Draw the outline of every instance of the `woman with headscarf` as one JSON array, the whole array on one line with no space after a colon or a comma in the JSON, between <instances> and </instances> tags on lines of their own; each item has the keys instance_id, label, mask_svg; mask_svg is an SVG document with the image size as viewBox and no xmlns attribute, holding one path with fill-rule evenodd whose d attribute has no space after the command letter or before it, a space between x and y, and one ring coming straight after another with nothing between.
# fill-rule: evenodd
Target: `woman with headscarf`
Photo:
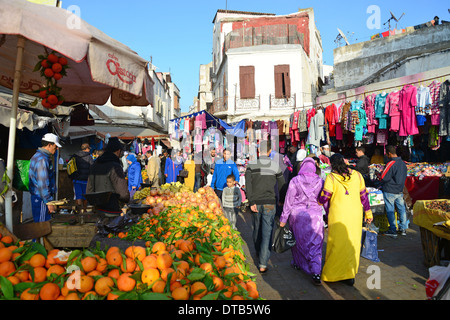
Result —
<instances>
[{"instance_id":1,"label":"woman with headscarf","mask_svg":"<svg viewBox=\"0 0 450 320\"><path fill-rule=\"evenodd\" d=\"M324 181L317 173L317 166L313 158L307 157L302 162L297 176L294 177L289 184L280 220L280 225L284 226L287 220L296 240L296 245L291 249L293 257L292 264L294 268L302 270L311 276L314 283L319 286L322 263L322 250L324 234L323 207L318 203L318 198L323 187Z\"/></svg>"},{"instance_id":2,"label":"woman with headscarf","mask_svg":"<svg viewBox=\"0 0 450 320\"><path fill-rule=\"evenodd\" d=\"M325 180L324 186L319 199L319 203L328 206L328 235L325 262L322 272L322 280L330 282L342 281L350 285L354 285L354 279L358 270L359 264L362 234L363 220L369 223L372 222L373 218L363 177L355 170L350 169L343 156L339 154L334 154L330 159L332 171Z\"/></svg>"},{"instance_id":3,"label":"woman with headscarf","mask_svg":"<svg viewBox=\"0 0 450 320\"><path fill-rule=\"evenodd\" d=\"M130 199L134 199L133 198L134 193L138 190L142 182L143 182L141 170L141 166L137 159L135 155L130 153L127 157L128 169L128 174L127 172L128 180L128 187L130 194Z\"/></svg>"}]
</instances>

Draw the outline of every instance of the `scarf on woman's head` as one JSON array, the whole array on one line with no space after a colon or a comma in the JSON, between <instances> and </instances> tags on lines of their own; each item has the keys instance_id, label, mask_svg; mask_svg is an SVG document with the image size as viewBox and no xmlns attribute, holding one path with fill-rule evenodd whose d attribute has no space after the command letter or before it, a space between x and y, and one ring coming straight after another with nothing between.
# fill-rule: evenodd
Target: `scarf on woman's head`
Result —
<instances>
[{"instance_id":1,"label":"scarf on woman's head","mask_svg":"<svg viewBox=\"0 0 450 320\"><path fill-rule=\"evenodd\" d=\"M309 199L317 194L317 187L321 187L322 181L321 177L316 174L316 164L314 159L310 158L306 158L301 165L297 176L299 181L298 185Z\"/></svg>"}]
</instances>

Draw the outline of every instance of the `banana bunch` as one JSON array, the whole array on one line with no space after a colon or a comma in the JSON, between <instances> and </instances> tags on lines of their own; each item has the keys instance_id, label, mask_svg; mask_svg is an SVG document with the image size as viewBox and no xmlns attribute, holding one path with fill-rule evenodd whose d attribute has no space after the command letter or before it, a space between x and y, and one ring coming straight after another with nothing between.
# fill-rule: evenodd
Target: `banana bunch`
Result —
<instances>
[{"instance_id":1,"label":"banana bunch","mask_svg":"<svg viewBox=\"0 0 450 320\"><path fill-rule=\"evenodd\" d=\"M167 183L163 185L160 187L163 191L165 190L169 190L175 193L178 192L184 192L189 191L189 188L183 184L178 181L177 182Z\"/></svg>"},{"instance_id":2,"label":"banana bunch","mask_svg":"<svg viewBox=\"0 0 450 320\"><path fill-rule=\"evenodd\" d=\"M151 194L150 193L151 188L149 187L141 189L137 191L136 191L133 197L133 199L144 199Z\"/></svg>"}]
</instances>

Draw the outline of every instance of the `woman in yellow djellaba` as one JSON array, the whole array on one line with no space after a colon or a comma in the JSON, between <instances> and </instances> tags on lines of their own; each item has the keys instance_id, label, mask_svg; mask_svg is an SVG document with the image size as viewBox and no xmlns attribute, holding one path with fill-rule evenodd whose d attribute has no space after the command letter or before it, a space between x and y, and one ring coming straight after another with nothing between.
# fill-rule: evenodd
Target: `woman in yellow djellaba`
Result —
<instances>
[{"instance_id":1,"label":"woman in yellow djellaba","mask_svg":"<svg viewBox=\"0 0 450 320\"><path fill-rule=\"evenodd\" d=\"M333 282L342 281L350 285L354 285L354 279L358 270L360 254L363 220L371 224L373 218L370 206L364 180L360 173L349 168L343 156L339 154L334 154L330 159L332 171L327 177L325 181L324 186L319 198L319 203L323 205L328 213L328 234L324 267L322 271L322 280L328 282Z\"/></svg>"}]
</instances>

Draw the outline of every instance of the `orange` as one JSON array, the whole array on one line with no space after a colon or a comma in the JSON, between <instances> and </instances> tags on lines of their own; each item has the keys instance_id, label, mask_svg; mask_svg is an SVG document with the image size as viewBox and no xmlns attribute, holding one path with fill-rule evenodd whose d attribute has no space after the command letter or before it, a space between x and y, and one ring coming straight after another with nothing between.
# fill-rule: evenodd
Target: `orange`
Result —
<instances>
[{"instance_id":1,"label":"orange","mask_svg":"<svg viewBox=\"0 0 450 320\"><path fill-rule=\"evenodd\" d=\"M108 277L102 277L95 282L95 292L101 296L105 296L109 294L111 292L113 285L114 287L114 282L112 278Z\"/></svg>"},{"instance_id":2,"label":"orange","mask_svg":"<svg viewBox=\"0 0 450 320\"><path fill-rule=\"evenodd\" d=\"M259 294L257 290L255 289L250 289L249 291L248 289L248 294L250 298L254 299L258 299L259 298Z\"/></svg>"},{"instance_id":3,"label":"orange","mask_svg":"<svg viewBox=\"0 0 450 320\"><path fill-rule=\"evenodd\" d=\"M108 265L107 260L103 258L99 258L98 261L96 268L96 270L102 273L105 272Z\"/></svg>"},{"instance_id":4,"label":"orange","mask_svg":"<svg viewBox=\"0 0 450 320\"><path fill-rule=\"evenodd\" d=\"M47 269L51 266L57 264L56 259L54 257L58 254L59 250L58 249L54 249L54 250L49 251L47 255L47 258L45 266Z\"/></svg>"},{"instance_id":5,"label":"orange","mask_svg":"<svg viewBox=\"0 0 450 320\"><path fill-rule=\"evenodd\" d=\"M116 300L119 296L120 295L113 294L111 291L109 294L108 292L107 299L108 300Z\"/></svg>"},{"instance_id":6,"label":"orange","mask_svg":"<svg viewBox=\"0 0 450 320\"><path fill-rule=\"evenodd\" d=\"M19 276L12 275L12 276L7 277L7 279L12 283L10 284L15 285L21 282L22 282L20 278L19 277ZM29 272L25 271L23 271L27 273Z\"/></svg>"},{"instance_id":7,"label":"orange","mask_svg":"<svg viewBox=\"0 0 450 320\"><path fill-rule=\"evenodd\" d=\"M159 254L156 261L157 265L157 268L161 270L161 271L165 269L170 267L172 264L173 260L170 255L167 251L164 251Z\"/></svg>"},{"instance_id":8,"label":"orange","mask_svg":"<svg viewBox=\"0 0 450 320\"><path fill-rule=\"evenodd\" d=\"M77 288L78 291L82 293L87 293L85 292L91 291L94 286L94 280L91 276L85 275L84 275L80 277L80 281L79 282L80 288Z\"/></svg>"},{"instance_id":9,"label":"orange","mask_svg":"<svg viewBox=\"0 0 450 320\"><path fill-rule=\"evenodd\" d=\"M113 269L112 269L108 272L108 276L117 280L119 278L120 274L120 270L115 268Z\"/></svg>"},{"instance_id":10,"label":"orange","mask_svg":"<svg viewBox=\"0 0 450 320\"><path fill-rule=\"evenodd\" d=\"M129 276L131 276L131 273L122 273L117 280L117 286L120 291L123 291L128 292L134 289L134 288L136 284L136 280L135 280Z\"/></svg>"},{"instance_id":11,"label":"orange","mask_svg":"<svg viewBox=\"0 0 450 320\"><path fill-rule=\"evenodd\" d=\"M60 265L55 264L55 265L50 266L47 270L47 277L50 277L53 273L57 275L60 275L64 273L65 271L64 267L63 267Z\"/></svg>"},{"instance_id":12,"label":"orange","mask_svg":"<svg viewBox=\"0 0 450 320\"><path fill-rule=\"evenodd\" d=\"M78 293L74 292L72 292L68 293L65 297L64 300L80 300Z\"/></svg>"},{"instance_id":13,"label":"orange","mask_svg":"<svg viewBox=\"0 0 450 320\"><path fill-rule=\"evenodd\" d=\"M1 263L0 264L0 276L8 277L6 276L8 276L16 270L16 268L13 262L9 261L5 261Z\"/></svg>"},{"instance_id":14,"label":"orange","mask_svg":"<svg viewBox=\"0 0 450 320\"><path fill-rule=\"evenodd\" d=\"M127 272L132 273L136 268L137 264L135 260L131 258L127 257L123 262L120 267L121 267L122 272Z\"/></svg>"},{"instance_id":15,"label":"orange","mask_svg":"<svg viewBox=\"0 0 450 320\"><path fill-rule=\"evenodd\" d=\"M89 256L82 258L81 261L82 268L85 273L88 273L96 269L98 263L96 259L96 258Z\"/></svg>"},{"instance_id":16,"label":"orange","mask_svg":"<svg viewBox=\"0 0 450 320\"><path fill-rule=\"evenodd\" d=\"M174 269L172 268L166 268L161 271L161 276L162 280L166 281L167 282L169 274L173 273L172 274L170 279L170 283L172 283L176 281L177 280L177 276Z\"/></svg>"},{"instance_id":17,"label":"orange","mask_svg":"<svg viewBox=\"0 0 450 320\"><path fill-rule=\"evenodd\" d=\"M257 287L255 282L251 280L250 280L246 282L247 288L247 290L257 290Z\"/></svg>"},{"instance_id":18,"label":"orange","mask_svg":"<svg viewBox=\"0 0 450 320\"><path fill-rule=\"evenodd\" d=\"M121 266L122 262L123 262L123 258L121 253L117 251L118 252L112 252L111 254L107 255L106 256L107 263L110 265L117 266Z\"/></svg>"},{"instance_id":19,"label":"orange","mask_svg":"<svg viewBox=\"0 0 450 320\"><path fill-rule=\"evenodd\" d=\"M173 289L179 288L177 287L181 287L183 286L180 281L176 281L170 284L170 290L171 292L175 290Z\"/></svg>"},{"instance_id":20,"label":"orange","mask_svg":"<svg viewBox=\"0 0 450 320\"><path fill-rule=\"evenodd\" d=\"M213 271L213 268L211 264L209 263L204 263L200 265L200 268L204 270L207 273L209 273Z\"/></svg>"},{"instance_id":21,"label":"orange","mask_svg":"<svg viewBox=\"0 0 450 320\"><path fill-rule=\"evenodd\" d=\"M113 246L111 247L107 250L106 257L112 253L116 252L120 252L120 251L119 247Z\"/></svg>"},{"instance_id":22,"label":"orange","mask_svg":"<svg viewBox=\"0 0 450 320\"><path fill-rule=\"evenodd\" d=\"M182 286L184 287L179 287L173 290L172 292L172 296L174 300L188 300L189 298L189 291L188 287Z\"/></svg>"},{"instance_id":23,"label":"orange","mask_svg":"<svg viewBox=\"0 0 450 320\"><path fill-rule=\"evenodd\" d=\"M10 244L13 242L13 238L10 236L5 236L1 238L1 240L3 243Z\"/></svg>"},{"instance_id":24,"label":"orange","mask_svg":"<svg viewBox=\"0 0 450 320\"><path fill-rule=\"evenodd\" d=\"M54 283L49 282L49 283L44 284L40 291L39 295L41 300L55 300L59 297L60 293L60 289L58 285Z\"/></svg>"},{"instance_id":25,"label":"orange","mask_svg":"<svg viewBox=\"0 0 450 320\"><path fill-rule=\"evenodd\" d=\"M66 279L68 280L64 282L64 285L62 289L61 287L61 295L65 297L70 293L75 292L77 291L73 289L75 285L75 281L71 279ZM68 285L70 284L72 289L69 289Z\"/></svg>"},{"instance_id":26,"label":"orange","mask_svg":"<svg viewBox=\"0 0 450 320\"><path fill-rule=\"evenodd\" d=\"M45 256L39 253L35 253L30 259L29 262L32 267L44 267L46 262L46 260Z\"/></svg>"},{"instance_id":27,"label":"orange","mask_svg":"<svg viewBox=\"0 0 450 320\"><path fill-rule=\"evenodd\" d=\"M198 281L199 282L194 282L191 286L190 291L191 289L191 293L194 299L197 298L202 298L207 293L207 289L206 285L202 282Z\"/></svg>"},{"instance_id":28,"label":"orange","mask_svg":"<svg viewBox=\"0 0 450 320\"><path fill-rule=\"evenodd\" d=\"M149 269L145 269L142 273L141 278L142 282L150 286L151 284L160 278L160 273L158 269L155 269L151 268Z\"/></svg>"},{"instance_id":29,"label":"orange","mask_svg":"<svg viewBox=\"0 0 450 320\"><path fill-rule=\"evenodd\" d=\"M189 252L193 250L193 244L190 240L186 240L184 241L179 245L179 249L185 252Z\"/></svg>"},{"instance_id":30,"label":"orange","mask_svg":"<svg viewBox=\"0 0 450 320\"><path fill-rule=\"evenodd\" d=\"M32 270L34 270L34 281L35 283L39 283L45 281L47 278L47 269L46 269L43 267L36 267ZM33 281L33 280L30 273L29 279Z\"/></svg>"},{"instance_id":31,"label":"orange","mask_svg":"<svg viewBox=\"0 0 450 320\"><path fill-rule=\"evenodd\" d=\"M22 282L30 280L29 279L30 272L26 270L21 270L17 272L15 276Z\"/></svg>"},{"instance_id":32,"label":"orange","mask_svg":"<svg viewBox=\"0 0 450 320\"><path fill-rule=\"evenodd\" d=\"M11 260L13 254L12 251L5 247L0 249L0 263Z\"/></svg>"},{"instance_id":33,"label":"orange","mask_svg":"<svg viewBox=\"0 0 450 320\"><path fill-rule=\"evenodd\" d=\"M31 288L27 288L22 292L20 296L20 300L39 300L39 293L31 293L29 292L33 289Z\"/></svg>"},{"instance_id":34,"label":"orange","mask_svg":"<svg viewBox=\"0 0 450 320\"><path fill-rule=\"evenodd\" d=\"M153 244L152 249L152 253L158 253L158 254L163 251L166 251L166 245L162 242L157 242Z\"/></svg>"},{"instance_id":35,"label":"orange","mask_svg":"<svg viewBox=\"0 0 450 320\"><path fill-rule=\"evenodd\" d=\"M130 258L134 260L135 259L139 259L137 260L142 261L146 256L146 250L144 247L138 246L129 246L125 251L125 255Z\"/></svg>"},{"instance_id":36,"label":"orange","mask_svg":"<svg viewBox=\"0 0 450 320\"><path fill-rule=\"evenodd\" d=\"M221 278L217 276L213 276L212 281L213 279L214 287L214 291L219 291L223 289L224 288L224 284L222 279Z\"/></svg>"},{"instance_id":37,"label":"orange","mask_svg":"<svg viewBox=\"0 0 450 320\"><path fill-rule=\"evenodd\" d=\"M158 293L163 293L165 289L166 283L166 282L162 280L158 280L154 282L152 287L152 291Z\"/></svg>"},{"instance_id":38,"label":"orange","mask_svg":"<svg viewBox=\"0 0 450 320\"><path fill-rule=\"evenodd\" d=\"M221 270L222 269L226 266L226 261L224 257L222 256L216 256L215 260L214 261L214 265L215 265L217 269Z\"/></svg>"},{"instance_id":39,"label":"orange","mask_svg":"<svg viewBox=\"0 0 450 320\"><path fill-rule=\"evenodd\" d=\"M142 261L142 263L144 270L151 268L157 268L157 265L156 260L157 260L156 256L152 255L147 255Z\"/></svg>"},{"instance_id":40,"label":"orange","mask_svg":"<svg viewBox=\"0 0 450 320\"><path fill-rule=\"evenodd\" d=\"M82 300L91 300L91 299L95 300L97 296L97 293L94 291L89 291L87 292L83 295Z\"/></svg>"}]
</instances>

